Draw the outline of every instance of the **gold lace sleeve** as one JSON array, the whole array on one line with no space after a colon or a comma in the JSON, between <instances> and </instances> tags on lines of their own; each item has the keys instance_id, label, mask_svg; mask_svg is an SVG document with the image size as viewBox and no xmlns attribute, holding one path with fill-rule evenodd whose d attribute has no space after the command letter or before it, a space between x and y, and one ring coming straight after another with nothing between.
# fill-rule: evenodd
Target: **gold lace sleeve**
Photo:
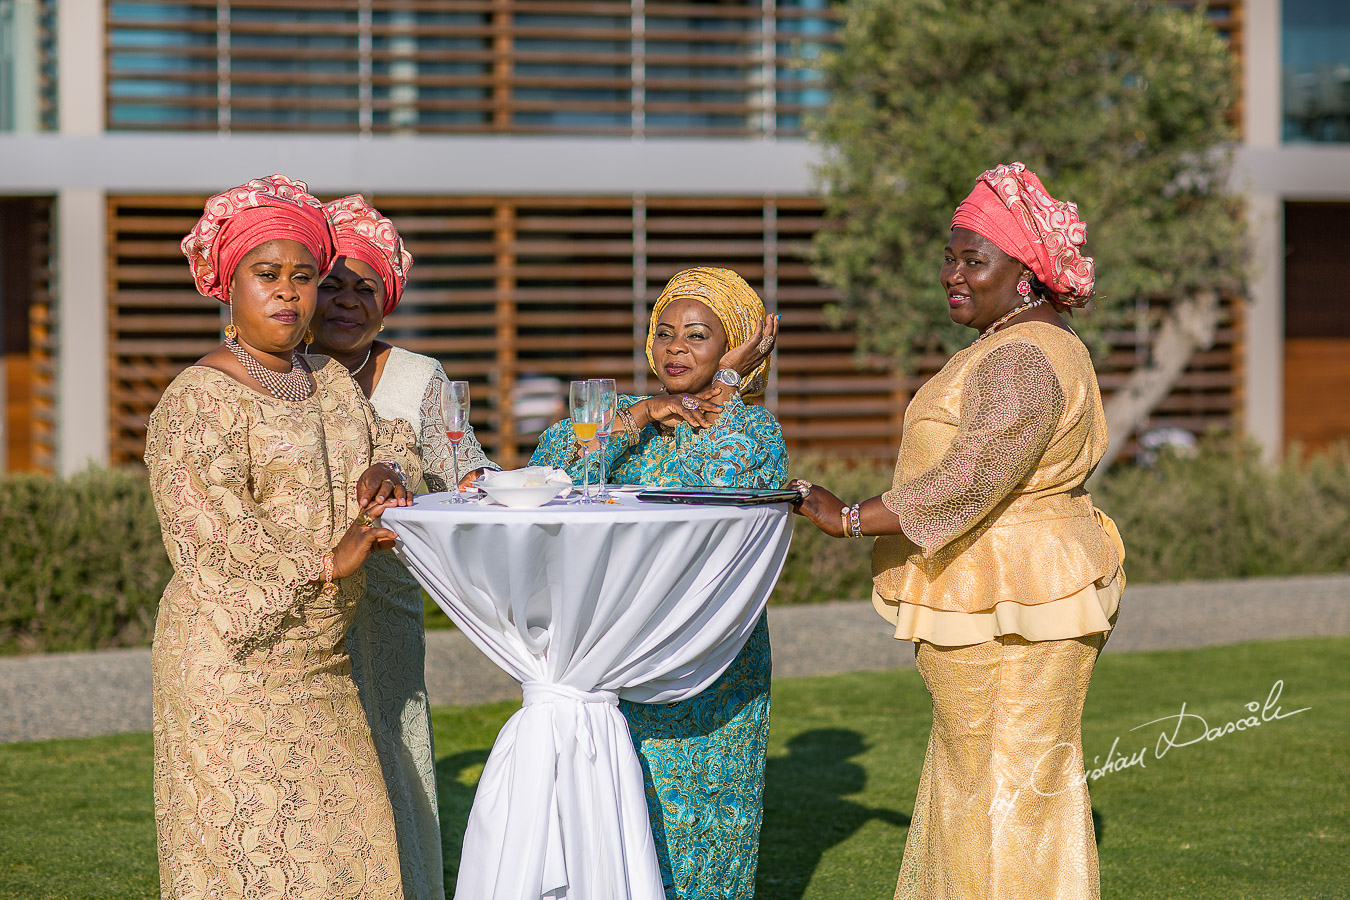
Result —
<instances>
[{"instance_id":1,"label":"gold lace sleeve","mask_svg":"<svg viewBox=\"0 0 1350 900\"><path fill-rule=\"evenodd\" d=\"M411 423L404 419L384 419L379 416L367 400L363 406L371 429L372 449L371 463L388 462L397 463L411 492L422 480L423 468L417 449L416 435Z\"/></svg>"},{"instance_id":2,"label":"gold lace sleeve","mask_svg":"<svg viewBox=\"0 0 1350 900\"><path fill-rule=\"evenodd\" d=\"M251 495L247 417L234 398L221 397L207 388L191 386L166 393L150 419L145 459L166 549L174 569L204 602L202 608L231 651L242 656L280 630L289 612L319 594L326 548L317 547L307 536L267 519Z\"/></svg>"},{"instance_id":3,"label":"gold lace sleeve","mask_svg":"<svg viewBox=\"0 0 1350 900\"><path fill-rule=\"evenodd\" d=\"M1054 370L1044 352L1034 344L1019 342L1000 345L979 361L965 383L956 435L942 459L928 470L882 495L884 505L898 516L904 533L927 558L986 518L1032 471L1044 452L1064 410L1065 396Z\"/></svg>"}]
</instances>

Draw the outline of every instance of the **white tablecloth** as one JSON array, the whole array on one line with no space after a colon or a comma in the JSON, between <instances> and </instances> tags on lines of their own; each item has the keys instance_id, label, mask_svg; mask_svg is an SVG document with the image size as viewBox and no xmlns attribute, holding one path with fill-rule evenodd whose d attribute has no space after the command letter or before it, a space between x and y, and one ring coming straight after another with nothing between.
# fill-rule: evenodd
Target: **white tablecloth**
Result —
<instances>
[{"instance_id":1,"label":"white tablecloth","mask_svg":"<svg viewBox=\"0 0 1350 900\"><path fill-rule=\"evenodd\" d=\"M744 508L645 504L623 494L618 504L583 506L558 503L522 510L475 504L445 505L442 493L419 496L414 506L387 510L383 524L400 534L399 554L442 609L485 654L523 684L524 706L501 730L482 775L465 836L456 895L467 900L536 900L540 898L664 900L638 759L616 699L669 703L693 696L716 680L743 647L780 572L792 532L787 505Z\"/></svg>"}]
</instances>

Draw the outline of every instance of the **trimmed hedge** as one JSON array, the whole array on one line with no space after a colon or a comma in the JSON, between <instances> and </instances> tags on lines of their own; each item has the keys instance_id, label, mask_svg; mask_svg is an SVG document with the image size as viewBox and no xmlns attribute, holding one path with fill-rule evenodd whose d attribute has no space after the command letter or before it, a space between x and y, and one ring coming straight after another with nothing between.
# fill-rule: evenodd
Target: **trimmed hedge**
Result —
<instances>
[{"instance_id":1,"label":"trimmed hedge","mask_svg":"<svg viewBox=\"0 0 1350 900\"><path fill-rule=\"evenodd\" d=\"M1296 452L1281 466L1267 466L1253 447L1241 442L1210 440L1191 456L1167 455L1154 468L1117 467L1094 492L1094 501L1117 521L1127 546L1126 568L1132 583L1321 573L1350 571L1350 453L1344 448L1305 460ZM143 473L94 471L61 481L26 474L0 478L0 654L144 645L150 641L157 602L170 573ZM772 602L778 605L869 597L871 542L828 539L801 520ZM891 484L891 465L805 457L792 463L792 476L809 478L851 501L878 494ZM449 621L431 606L427 624L441 627Z\"/></svg>"},{"instance_id":2,"label":"trimmed hedge","mask_svg":"<svg viewBox=\"0 0 1350 900\"><path fill-rule=\"evenodd\" d=\"M171 573L144 473L93 470L63 481L35 475L11 475L0 479L0 629L0 653L81 650L149 644L158 600Z\"/></svg>"}]
</instances>

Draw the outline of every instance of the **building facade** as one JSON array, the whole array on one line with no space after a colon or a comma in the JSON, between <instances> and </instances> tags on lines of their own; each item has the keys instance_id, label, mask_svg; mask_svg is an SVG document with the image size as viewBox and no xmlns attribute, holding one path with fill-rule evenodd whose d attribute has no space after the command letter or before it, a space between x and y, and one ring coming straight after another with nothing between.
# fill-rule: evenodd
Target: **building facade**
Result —
<instances>
[{"instance_id":1,"label":"building facade","mask_svg":"<svg viewBox=\"0 0 1350 900\"><path fill-rule=\"evenodd\" d=\"M140 457L146 418L169 379L219 341L222 308L194 293L177 247L210 192L274 170L306 180L322 198L362 192L399 224L417 260L405 301L388 322L391 341L441 359L451 375L472 382L475 427L493 455L509 465L528 455L538 428L515 415L519 385L611 375L625 391L650 384L641 348L650 303L672 273L691 264L726 265L742 273L782 317L783 331L767 403L782 420L791 451L893 457L908 393L944 360L926 359L920 376L904 377L882 360L858 359L852 332L830 330L824 315L832 295L811 275L807 245L822 222L803 125L826 100L812 63L834 40L838 14L828 0L459 0L435 4L403 0L133 0L0 0L0 130L0 286L4 301L6 467L69 472L91 464L133 465ZM1318 221L1346 222L1350 166L1334 103L1291 105L1282 83L1298 84L1307 57L1318 99L1323 68L1350 61L1350 49L1300 56L1280 44L1306 0L1210 3L1210 16L1245 61L1242 167L1260 259L1250 303L1229 303L1215 346L1197 356L1177 387L1141 427L1246 430L1277 453L1288 438L1313 439L1286 391L1325 359L1346 359L1322 318L1302 319L1297 255L1284 256L1286 226L1319 235ZM1148 357L1149 329L1162 310L1142 308L1136 331L1116 336L1101 381L1108 392ZM1350 433L1350 425L1319 415L1319 440Z\"/></svg>"}]
</instances>

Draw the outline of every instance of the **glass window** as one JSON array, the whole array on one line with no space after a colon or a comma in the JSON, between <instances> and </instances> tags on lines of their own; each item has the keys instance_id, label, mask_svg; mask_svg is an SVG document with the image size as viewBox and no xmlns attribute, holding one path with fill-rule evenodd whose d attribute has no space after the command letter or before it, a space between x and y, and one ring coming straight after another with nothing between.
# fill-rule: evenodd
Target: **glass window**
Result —
<instances>
[{"instance_id":1,"label":"glass window","mask_svg":"<svg viewBox=\"0 0 1350 900\"><path fill-rule=\"evenodd\" d=\"M1350 142L1350 4L1343 0L1284 0L1282 7L1282 81L1283 135L1284 141Z\"/></svg>"}]
</instances>

